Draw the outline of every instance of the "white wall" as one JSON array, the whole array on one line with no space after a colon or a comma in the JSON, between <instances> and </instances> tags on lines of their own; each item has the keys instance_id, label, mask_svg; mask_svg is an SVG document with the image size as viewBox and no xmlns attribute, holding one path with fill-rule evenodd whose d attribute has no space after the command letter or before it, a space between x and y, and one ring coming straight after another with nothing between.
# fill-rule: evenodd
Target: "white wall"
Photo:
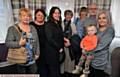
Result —
<instances>
[{"instance_id":1,"label":"white wall","mask_svg":"<svg viewBox=\"0 0 120 77\"><path fill-rule=\"evenodd\" d=\"M120 47L120 8L119 3L120 5L120 0L112 0L111 6L111 10L112 16L113 24L115 31L115 38L113 40L111 44L110 50L112 51L114 48L119 47Z\"/></svg>"},{"instance_id":2,"label":"white wall","mask_svg":"<svg viewBox=\"0 0 120 77\"><path fill-rule=\"evenodd\" d=\"M112 0L111 9L112 17L115 30L115 34L118 38L118 35L120 38L120 5L119 7L120 3L120 0Z\"/></svg>"},{"instance_id":3,"label":"white wall","mask_svg":"<svg viewBox=\"0 0 120 77\"><path fill-rule=\"evenodd\" d=\"M6 36L8 27L13 24L13 21L11 9L10 0L0 0L0 43L4 43L5 41Z\"/></svg>"}]
</instances>

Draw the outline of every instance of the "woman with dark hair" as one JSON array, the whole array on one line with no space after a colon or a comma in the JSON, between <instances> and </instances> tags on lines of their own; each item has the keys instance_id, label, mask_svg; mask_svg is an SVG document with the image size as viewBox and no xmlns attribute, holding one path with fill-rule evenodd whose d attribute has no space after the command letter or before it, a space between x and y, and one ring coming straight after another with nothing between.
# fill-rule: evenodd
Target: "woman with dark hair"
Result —
<instances>
[{"instance_id":1,"label":"woman with dark hair","mask_svg":"<svg viewBox=\"0 0 120 77\"><path fill-rule=\"evenodd\" d=\"M46 70L45 57L45 30L44 32L45 28L44 30L45 26L45 18L46 14L44 10L42 9L37 9L35 12L35 16L34 21L29 24L31 24L36 28L39 39L40 49L40 56L36 62L37 63L38 71L37 71L40 75L42 77L47 77L46 74L47 71Z\"/></svg>"},{"instance_id":2,"label":"woman with dark hair","mask_svg":"<svg viewBox=\"0 0 120 77\"><path fill-rule=\"evenodd\" d=\"M60 68L59 57L59 53L61 52L65 52L63 51L64 45L63 34L61 26L61 10L57 7L52 7L50 11L48 20L45 26L45 31L46 39L45 43L46 42L45 52L46 54L45 59L47 64L48 70L48 77L60 77Z\"/></svg>"}]
</instances>

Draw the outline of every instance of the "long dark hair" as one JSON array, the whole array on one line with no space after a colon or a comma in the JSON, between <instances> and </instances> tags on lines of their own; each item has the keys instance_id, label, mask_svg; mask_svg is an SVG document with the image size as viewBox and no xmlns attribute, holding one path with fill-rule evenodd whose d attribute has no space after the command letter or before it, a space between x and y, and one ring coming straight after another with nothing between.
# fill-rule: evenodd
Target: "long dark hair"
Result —
<instances>
[{"instance_id":1,"label":"long dark hair","mask_svg":"<svg viewBox=\"0 0 120 77\"><path fill-rule=\"evenodd\" d=\"M55 19L53 17L53 13L54 13L56 9L58 9L60 13L60 21L57 22L61 23L62 22L61 15L61 11L59 7L54 6L54 7L51 8L49 14L48 20L51 21L55 21Z\"/></svg>"}]
</instances>

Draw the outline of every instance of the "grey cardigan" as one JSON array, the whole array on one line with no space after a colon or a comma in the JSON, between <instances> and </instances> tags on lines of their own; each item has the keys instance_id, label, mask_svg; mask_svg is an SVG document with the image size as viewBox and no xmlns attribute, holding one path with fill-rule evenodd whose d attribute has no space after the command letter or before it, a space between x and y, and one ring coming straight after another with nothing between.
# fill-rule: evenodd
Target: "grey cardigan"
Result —
<instances>
[{"instance_id":1,"label":"grey cardigan","mask_svg":"<svg viewBox=\"0 0 120 77\"><path fill-rule=\"evenodd\" d=\"M95 58L94 56L94 59L92 61L92 65L90 65L96 69L105 70L106 70L108 64L109 58L109 54L110 56L109 51L109 47L112 40L114 36L114 31L113 27L109 26L109 28L108 26L106 30L102 32L98 31L97 35L98 37L98 42L97 46L95 50L93 50Z\"/></svg>"},{"instance_id":2,"label":"grey cardigan","mask_svg":"<svg viewBox=\"0 0 120 77\"><path fill-rule=\"evenodd\" d=\"M20 48L21 46L20 47L19 42L21 37L15 27L13 27L17 25L16 23L14 26L11 26L8 28L8 30L6 38L5 43L8 48ZM31 24L30 27L30 28L34 42L32 43L33 45L33 50L37 56L38 55L40 54L39 43L39 42L36 30Z\"/></svg>"}]
</instances>

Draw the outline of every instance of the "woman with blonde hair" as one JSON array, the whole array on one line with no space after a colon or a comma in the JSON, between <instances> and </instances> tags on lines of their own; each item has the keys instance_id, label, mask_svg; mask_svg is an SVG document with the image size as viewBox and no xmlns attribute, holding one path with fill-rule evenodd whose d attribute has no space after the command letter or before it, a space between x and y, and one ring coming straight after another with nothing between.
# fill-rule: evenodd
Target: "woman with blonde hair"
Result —
<instances>
[{"instance_id":1,"label":"woman with blonde hair","mask_svg":"<svg viewBox=\"0 0 120 77\"><path fill-rule=\"evenodd\" d=\"M109 75L105 72L109 64L109 55L110 57L109 51L109 47L112 40L114 36L114 30L111 23L110 13L109 12L105 10L100 10L102 11L99 11L97 20L98 26L98 30L97 35L99 40L97 46L93 51L94 51L94 58L91 63L90 72L89 76L87 77L109 77Z\"/></svg>"},{"instance_id":2,"label":"woman with blonde hair","mask_svg":"<svg viewBox=\"0 0 120 77\"><path fill-rule=\"evenodd\" d=\"M17 72L21 74L32 74L36 73L37 69L36 66L35 61L39 56L40 52L39 49L39 42L36 30L33 26L29 25L29 22L31 18L31 14L29 9L25 8L21 8L19 11L19 21L18 23L13 25L14 26L10 26L7 33L6 42L5 42L8 48L19 48L23 46L23 48L24 46L27 52L27 62L23 64L17 64ZM19 33L20 31L21 35L20 37Z\"/></svg>"}]
</instances>

